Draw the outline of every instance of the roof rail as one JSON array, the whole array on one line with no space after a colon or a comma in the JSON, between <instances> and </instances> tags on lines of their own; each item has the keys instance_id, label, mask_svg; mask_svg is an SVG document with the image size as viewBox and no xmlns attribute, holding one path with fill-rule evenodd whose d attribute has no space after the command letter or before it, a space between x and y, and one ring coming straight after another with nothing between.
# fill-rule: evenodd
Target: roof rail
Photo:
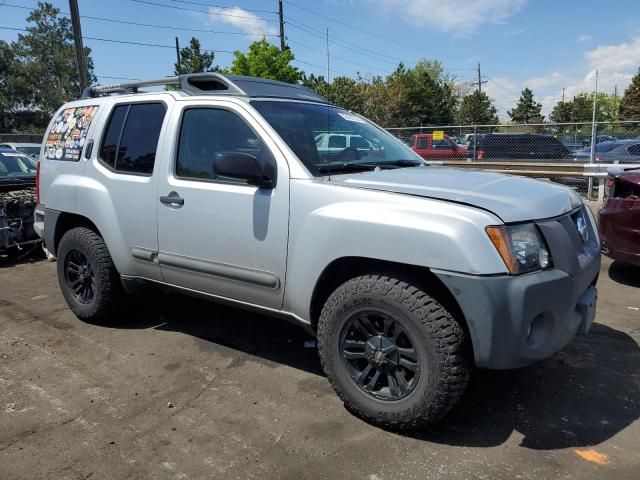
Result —
<instances>
[{"instance_id":1,"label":"roof rail","mask_svg":"<svg viewBox=\"0 0 640 480\"><path fill-rule=\"evenodd\" d=\"M322 103L329 103L326 99L306 87L273 80L256 77L225 75L215 72L188 74L158 79L87 87L83 92L81 99L92 98L112 94L138 93L140 88L148 87L173 85L178 87L181 91L190 95L236 95L252 97L268 97L302 99Z\"/></svg>"}]
</instances>

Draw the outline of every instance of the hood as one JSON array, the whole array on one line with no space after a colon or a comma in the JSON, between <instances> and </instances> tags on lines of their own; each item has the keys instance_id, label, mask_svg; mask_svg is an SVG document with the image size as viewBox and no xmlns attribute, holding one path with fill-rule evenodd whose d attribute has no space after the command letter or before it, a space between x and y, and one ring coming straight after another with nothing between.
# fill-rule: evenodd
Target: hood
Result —
<instances>
[{"instance_id":1,"label":"hood","mask_svg":"<svg viewBox=\"0 0 640 480\"><path fill-rule=\"evenodd\" d=\"M332 176L330 181L341 186L392 192L466 204L490 211L506 222L514 222L555 217L572 210L582 203L577 194L568 188L548 182L516 176L492 173L475 170L440 167L415 167L384 170Z\"/></svg>"}]
</instances>

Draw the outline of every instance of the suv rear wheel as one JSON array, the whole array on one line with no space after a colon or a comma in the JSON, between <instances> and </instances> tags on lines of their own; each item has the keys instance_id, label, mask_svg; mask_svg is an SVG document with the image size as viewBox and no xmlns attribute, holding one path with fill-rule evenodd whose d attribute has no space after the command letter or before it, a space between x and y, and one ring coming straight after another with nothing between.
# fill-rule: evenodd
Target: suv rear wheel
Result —
<instances>
[{"instance_id":1,"label":"suv rear wheel","mask_svg":"<svg viewBox=\"0 0 640 480\"><path fill-rule=\"evenodd\" d=\"M102 238L91 230L83 227L79 227L67 231L60 240L58 251L57 274L62 293L69 307L77 317L88 322L100 324L109 321L111 316L122 303L124 293L120 279L107 248Z\"/></svg>"},{"instance_id":2,"label":"suv rear wheel","mask_svg":"<svg viewBox=\"0 0 640 480\"><path fill-rule=\"evenodd\" d=\"M323 307L318 327L318 348L323 367L334 389L349 409L369 422L389 428L413 428L436 421L446 414L462 395L469 380L469 362L464 352L465 334L459 324L446 309L419 287L391 276L367 275L349 280L334 291Z\"/></svg>"}]
</instances>

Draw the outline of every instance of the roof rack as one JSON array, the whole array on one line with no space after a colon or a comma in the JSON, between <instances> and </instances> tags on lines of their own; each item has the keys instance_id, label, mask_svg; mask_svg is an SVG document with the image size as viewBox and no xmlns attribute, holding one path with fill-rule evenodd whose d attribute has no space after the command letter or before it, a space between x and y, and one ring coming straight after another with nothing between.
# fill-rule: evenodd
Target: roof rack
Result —
<instances>
[{"instance_id":1,"label":"roof rack","mask_svg":"<svg viewBox=\"0 0 640 480\"><path fill-rule=\"evenodd\" d=\"M173 85L185 93L191 95L228 95L252 97L266 97L298 99L322 103L330 103L326 99L306 87L273 80L256 77L229 75L225 75L215 72L188 74L158 79L87 87L83 92L81 99L92 98L113 94L139 93L139 89L145 87Z\"/></svg>"}]
</instances>

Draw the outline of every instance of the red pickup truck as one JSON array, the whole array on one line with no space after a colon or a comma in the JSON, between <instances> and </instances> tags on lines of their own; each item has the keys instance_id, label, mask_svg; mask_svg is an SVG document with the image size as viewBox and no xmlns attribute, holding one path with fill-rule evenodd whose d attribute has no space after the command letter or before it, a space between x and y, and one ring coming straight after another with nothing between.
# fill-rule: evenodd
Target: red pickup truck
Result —
<instances>
[{"instance_id":1,"label":"red pickup truck","mask_svg":"<svg viewBox=\"0 0 640 480\"><path fill-rule=\"evenodd\" d=\"M426 159L442 159L467 158L467 148L458 145L445 134L443 140L433 140L433 134L414 134L409 139L408 144L417 154Z\"/></svg>"}]
</instances>

